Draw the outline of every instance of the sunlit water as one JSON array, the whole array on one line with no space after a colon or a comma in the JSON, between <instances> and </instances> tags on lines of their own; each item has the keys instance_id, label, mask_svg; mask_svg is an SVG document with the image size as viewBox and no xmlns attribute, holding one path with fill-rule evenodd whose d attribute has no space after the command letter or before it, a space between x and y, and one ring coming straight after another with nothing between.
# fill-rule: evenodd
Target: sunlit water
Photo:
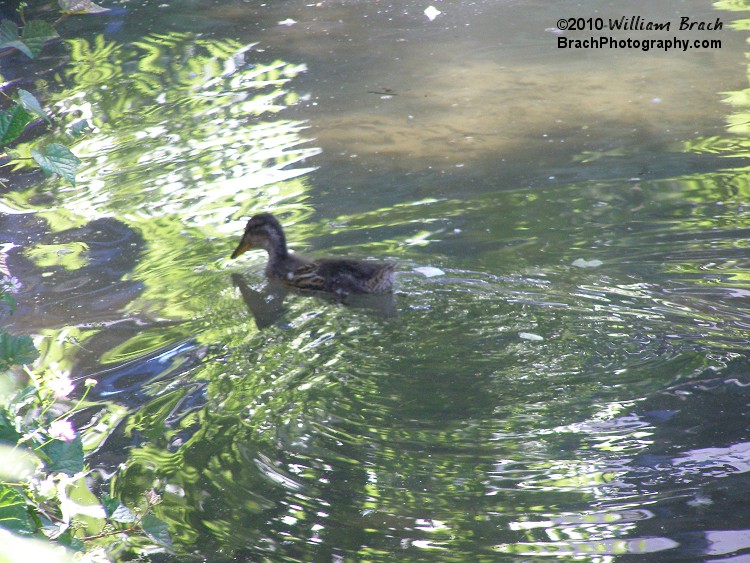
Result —
<instances>
[{"instance_id":1,"label":"sunlit water","mask_svg":"<svg viewBox=\"0 0 750 563\"><path fill-rule=\"evenodd\" d=\"M169 523L178 561L479 561L551 559L739 560L750 555L748 388L749 269L745 33L729 28L747 12L728 12L694 1L673 6L635 3L624 13L676 20L680 14L725 21L722 49L683 53L558 51L553 27L561 16L622 16L619 3L441 2L434 22L423 14L428 3L337 2L316 4L143 3L97 19L71 19L64 30L71 41L45 93L52 105L89 119L95 131L73 146L84 162L76 188L22 177L2 201L3 242L12 244L8 266L24 285L13 329L36 334L43 353L39 366L99 380L89 409L79 417L91 465L117 496L133 501L152 486L165 495L157 514ZM269 210L281 216L294 249L316 255L388 257L399 262L398 289L392 299L341 302L294 294L275 300L264 283L262 254L228 260L248 215Z\"/></svg>"}]
</instances>

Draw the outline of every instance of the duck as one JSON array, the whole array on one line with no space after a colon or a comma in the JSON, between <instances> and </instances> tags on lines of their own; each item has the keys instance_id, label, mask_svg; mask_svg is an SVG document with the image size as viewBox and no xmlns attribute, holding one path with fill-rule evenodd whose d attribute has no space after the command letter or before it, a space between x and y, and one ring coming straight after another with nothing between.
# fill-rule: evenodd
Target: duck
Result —
<instances>
[{"instance_id":1,"label":"duck","mask_svg":"<svg viewBox=\"0 0 750 563\"><path fill-rule=\"evenodd\" d=\"M298 289L329 293L341 296L352 294L379 294L392 293L394 282L396 264L391 262L374 262L350 259L330 258L313 260L291 252L287 248L285 233L279 220L272 213L262 213L252 216L247 223L241 241L230 257L234 260L250 249L265 249L269 257L265 271L268 278Z\"/></svg>"}]
</instances>

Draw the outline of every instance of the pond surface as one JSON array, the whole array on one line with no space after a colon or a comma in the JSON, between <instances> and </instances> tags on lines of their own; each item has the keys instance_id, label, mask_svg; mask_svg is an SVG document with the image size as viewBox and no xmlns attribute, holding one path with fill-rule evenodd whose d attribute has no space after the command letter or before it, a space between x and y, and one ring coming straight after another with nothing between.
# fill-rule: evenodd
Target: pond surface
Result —
<instances>
[{"instance_id":1,"label":"pond surface","mask_svg":"<svg viewBox=\"0 0 750 563\"><path fill-rule=\"evenodd\" d=\"M153 556L162 561L503 561L557 560L738 561L750 557L750 195L746 2L649 2L582 2L442 1L432 21L424 13L430 2L147 2L124 2L109 15L70 18L59 28L67 44L51 48L34 85L52 109L88 120L94 130L72 148L83 161L76 188L32 174L17 176L0 201L0 230L10 272L23 282L12 330L35 335L43 354L36 367L99 380L89 407L76 421L100 486L132 502L153 486L164 496L157 515L169 524L176 555ZM310 254L392 259L399 263L398 288L392 299L346 303L290 293L282 302L269 300L259 251L229 260L248 217L266 210L280 216L293 249ZM673 37L722 40L721 48L671 51L557 49L558 18L621 16L672 22ZM682 16L724 23L721 31L673 31ZM618 38L662 37L660 33L630 31Z\"/></svg>"}]
</instances>

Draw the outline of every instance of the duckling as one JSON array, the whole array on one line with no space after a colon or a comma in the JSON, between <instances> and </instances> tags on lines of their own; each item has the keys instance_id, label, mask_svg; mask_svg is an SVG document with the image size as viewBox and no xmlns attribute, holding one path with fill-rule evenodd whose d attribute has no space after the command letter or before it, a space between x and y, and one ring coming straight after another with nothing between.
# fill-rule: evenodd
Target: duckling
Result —
<instances>
[{"instance_id":1,"label":"duckling","mask_svg":"<svg viewBox=\"0 0 750 563\"><path fill-rule=\"evenodd\" d=\"M285 235L279 220L270 213L262 213L252 217L247 224L241 241L230 257L234 259L250 249L255 248L265 249L270 256L265 271L269 278L299 289L328 292L343 296L350 294L379 294L392 292L396 264L334 258L313 260L288 252Z\"/></svg>"}]
</instances>

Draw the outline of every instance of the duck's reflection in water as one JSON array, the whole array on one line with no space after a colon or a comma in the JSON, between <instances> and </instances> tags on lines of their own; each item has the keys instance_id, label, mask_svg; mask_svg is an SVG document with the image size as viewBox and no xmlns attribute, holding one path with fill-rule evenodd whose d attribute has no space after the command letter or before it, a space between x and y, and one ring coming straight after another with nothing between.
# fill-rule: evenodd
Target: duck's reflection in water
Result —
<instances>
[{"instance_id":1,"label":"duck's reflection in water","mask_svg":"<svg viewBox=\"0 0 750 563\"><path fill-rule=\"evenodd\" d=\"M284 300L288 293L315 297L314 298L363 310L380 317L395 317L397 313L394 294L360 294L339 296L334 294L318 291L291 289L280 282L269 280L261 291L252 288L241 274L231 273L232 284L238 289L259 330L262 330L274 324L283 316L285 311Z\"/></svg>"}]
</instances>

